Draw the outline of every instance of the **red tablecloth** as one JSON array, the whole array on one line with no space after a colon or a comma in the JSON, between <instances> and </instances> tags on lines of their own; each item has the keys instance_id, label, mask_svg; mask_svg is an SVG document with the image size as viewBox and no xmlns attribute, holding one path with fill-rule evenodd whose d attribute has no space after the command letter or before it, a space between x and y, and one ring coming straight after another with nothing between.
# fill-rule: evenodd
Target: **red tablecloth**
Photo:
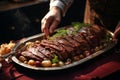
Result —
<instances>
[{"instance_id":1,"label":"red tablecloth","mask_svg":"<svg viewBox=\"0 0 120 80\"><path fill-rule=\"evenodd\" d=\"M77 69L72 68L72 69L73 70L69 69L65 72L59 72L59 74L53 74L53 75L49 73L44 74L42 75L38 73L39 74L31 73L32 72L25 73L19 70L20 68L15 67L12 62L9 64L4 61L2 61L3 67L2 65L2 69L0 73L0 80L92 80L93 78L97 78L102 79L111 74L118 72L120 72L120 53L108 53L106 54L105 54L95 58L95 59L89 61L83 64L78 65L80 66L74 67ZM116 80L120 80L118 79L113 79ZM23 69L25 68L20 67Z\"/></svg>"}]
</instances>

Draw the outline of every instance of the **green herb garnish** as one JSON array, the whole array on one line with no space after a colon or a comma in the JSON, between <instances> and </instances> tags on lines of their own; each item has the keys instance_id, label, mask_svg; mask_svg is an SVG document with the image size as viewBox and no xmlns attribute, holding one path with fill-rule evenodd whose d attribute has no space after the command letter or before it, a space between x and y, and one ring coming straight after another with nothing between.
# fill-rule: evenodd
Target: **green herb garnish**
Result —
<instances>
[{"instance_id":1,"label":"green herb garnish","mask_svg":"<svg viewBox=\"0 0 120 80\"><path fill-rule=\"evenodd\" d=\"M56 32L53 36L49 37L49 40L52 40L56 38L65 36L69 34L70 35L74 35L83 27L90 27L91 25L92 24L88 24L77 22L72 22L71 26L72 25L74 29L75 30L70 31L72 30L65 29L63 28L56 30Z\"/></svg>"},{"instance_id":2,"label":"green herb garnish","mask_svg":"<svg viewBox=\"0 0 120 80\"><path fill-rule=\"evenodd\" d=\"M62 37L67 35L68 30L64 29L60 29L56 30L56 33L52 36L48 38L51 40L58 37Z\"/></svg>"},{"instance_id":3,"label":"green herb garnish","mask_svg":"<svg viewBox=\"0 0 120 80\"><path fill-rule=\"evenodd\" d=\"M54 54L53 55L52 63L58 63L59 61L58 56Z\"/></svg>"},{"instance_id":4,"label":"green herb garnish","mask_svg":"<svg viewBox=\"0 0 120 80\"><path fill-rule=\"evenodd\" d=\"M87 24L78 22L73 22L72 25L74 27L75 31L79 31L82 27L91 27L92 25L91 24Z\"/></svg>"}]
</instances>

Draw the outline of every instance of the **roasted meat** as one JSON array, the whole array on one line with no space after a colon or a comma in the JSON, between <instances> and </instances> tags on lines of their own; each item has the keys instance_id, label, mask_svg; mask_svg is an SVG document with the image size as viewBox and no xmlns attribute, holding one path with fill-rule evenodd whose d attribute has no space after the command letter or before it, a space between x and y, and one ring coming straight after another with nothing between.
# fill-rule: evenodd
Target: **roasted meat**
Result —
<instances>
[{"instance_id":1,"label":"roasted meat","mask_svg":"<svg viewBox=\"0 0 120 80\"><path fill-rule=\"evenodd\" d=\"M26 48L23 52L22 50L20 54L21 55L38 60L41 62L43 61L41 60L52 60L54 57L55 54L57 56L59 60L64 61L68 59L73 59L73 57L83 54L81 55L84 56L89 55L95 52L95 48L100 45L104 43L103 42L106 36L106 32L104 28L96 25L91 25L93 26L89 25L85 25L81 27L79 26L72 26L66 27L68 26L64 27L66 28L60 29L53 34L53 35L46 39L40 40L40 43L33 43L35 44L31 46Z\"/></svg>"}]
</instances>

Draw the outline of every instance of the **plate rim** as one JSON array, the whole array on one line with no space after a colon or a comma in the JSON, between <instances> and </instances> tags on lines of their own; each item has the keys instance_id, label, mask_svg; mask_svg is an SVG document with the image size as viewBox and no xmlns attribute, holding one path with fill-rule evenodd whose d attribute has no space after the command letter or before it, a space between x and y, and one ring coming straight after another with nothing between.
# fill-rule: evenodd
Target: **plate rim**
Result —
<instances>
[{"instance_id":1,"label":"plate rim","mask_svg":"<svg viewBox=\"0 0 120 80\"><path fill-rule=\"evenodd\" d=\"M37 67L26 64L22 62L19 62L21 61L17 59L15 55L12 55L11 57L12 61L23 67L24 67L34 70L46 71L50 71L61 70L73 67L81 64L89 60L94 58L95 57L96 57L101 54L109 50L114 47L117 43L117 39L113 40L112 41L109 45L108 43L109 46L94 53L78 61L76 61L70 64L62 66L63 67L51 67L53 68L49 67L51 68L41 67ZM45 34L37 34L37 35L29 37L18 42L14 49L12 51L14 54L16 49L20 44L24 43L29 40L37 37L43 36ZM112 32L108 32L113 36L114 34Z\"/></svg>"}]
</instances>

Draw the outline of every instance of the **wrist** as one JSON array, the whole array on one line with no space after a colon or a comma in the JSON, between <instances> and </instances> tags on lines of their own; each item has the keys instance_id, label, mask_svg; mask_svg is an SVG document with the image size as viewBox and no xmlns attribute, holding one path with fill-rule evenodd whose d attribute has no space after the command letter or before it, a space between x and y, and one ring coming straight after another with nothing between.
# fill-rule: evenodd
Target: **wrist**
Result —
<instances>
[{"instance_id":1,"label":"wrist","mask_svg":"<svg viewBox=\"0 0 120 80\"><path fill-rule=\"evenodd\" d=\"M53 8L52 6L50 10L54 12L55 13L61 14L59 15L62 16L62 11L59 7L55 6L53 6Z\"/></svg>"},{"instance_id":2,"label":"wrist","mask_svg":"<svg viewBox=\"0 0 120 80\"><path fill-rule=\"evenodd\" d=\"M54 1L51 0L50 5L50 10L53 8L57 8L57 10L59 10L63 17L64 12L65 4L59 0L52 0Z\"/></svg>"}]
</instances>

